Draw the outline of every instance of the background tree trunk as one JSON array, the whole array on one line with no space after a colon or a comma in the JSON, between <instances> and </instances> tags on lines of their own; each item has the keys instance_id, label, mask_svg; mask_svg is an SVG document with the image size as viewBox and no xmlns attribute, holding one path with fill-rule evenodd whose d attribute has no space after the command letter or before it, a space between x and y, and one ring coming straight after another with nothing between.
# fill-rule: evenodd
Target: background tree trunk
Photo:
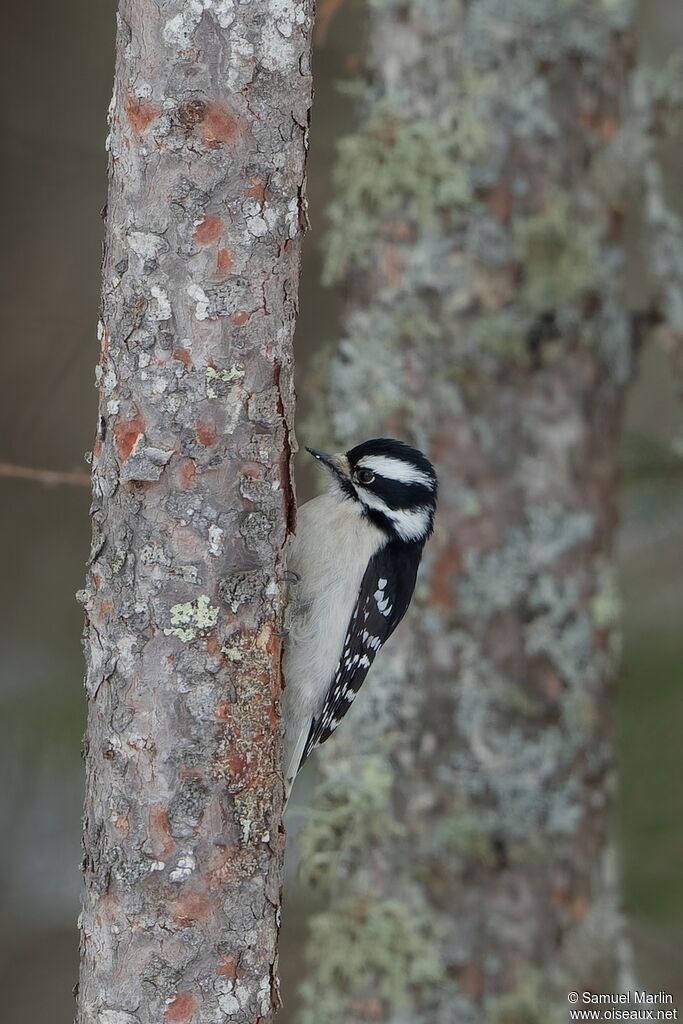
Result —
<instances>
[{"instance_id":1,"label":"background tree trunk","mask_svg":"<svg viewBox=\"0 0 683 1024\"><path fill-rule=\"evenodd\" d=\"M360 127L341 147L327 273L353 289L340 344L325 382L328 400L311 432L317 439L331 423L339 445L382 434L405 436L429 452L440 474L440 509L413 611L381 658L344 728L321 751L322 777L315 811L301 838L304 869L323 888L328 908L313 919L304 1010L306 1024L358 1021L563 1021L569 989L613 991L628 975L608 829L613 786L612 693L618 658L618 603L612 557L616 510L616 470L622 401L634 358L633 331L622 293L623 206L615 187L623 178L623 124L632 56L629 4L416 0L371 4L367 88Z\"/></svg>"},{"instance_id":2,"label":"background tree trunk","mask_svg":"<svg viewBox=\"0 0 683 1024\"><path fill-rule=\"evenodd\" d=\"M78 1024L135 1024L269 1020L278 1001L276 967L282 852L279 721L282 552L295 515L291 473L293 397L292 348L304 203L304 162L311 89L309 62L313 0L207 0L187 3L122 0L118 20L115 84L110 116L110 177L101 325L100 418L93 460L93 544L87 588L87 788L84 827L85 872Z\"/></svg>"}]
</instances>

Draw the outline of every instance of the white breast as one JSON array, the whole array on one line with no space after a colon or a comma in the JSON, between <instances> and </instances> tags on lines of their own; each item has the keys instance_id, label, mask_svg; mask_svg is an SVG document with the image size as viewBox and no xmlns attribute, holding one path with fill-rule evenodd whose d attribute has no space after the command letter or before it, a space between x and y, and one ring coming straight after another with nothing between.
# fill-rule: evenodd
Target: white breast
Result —
<instances>
[{"instance_id":1,"label":"white breast","mask_svg":"<svg viewBox=\"0 0 683 1024\"><path fill-rule=\"evenodd\" d=\"M301 578L292 585L283 665L285 682L283 705L286 727L286 758L301 742L301 733L305 730L304 743L313 718L320 711L342 651L343 643L366 567L371 557L385 542L386 536L362 515L358 503L329 494L311 500L299 508L297 533L291 544L287 567Z\"/></svg>"}]
</instances>

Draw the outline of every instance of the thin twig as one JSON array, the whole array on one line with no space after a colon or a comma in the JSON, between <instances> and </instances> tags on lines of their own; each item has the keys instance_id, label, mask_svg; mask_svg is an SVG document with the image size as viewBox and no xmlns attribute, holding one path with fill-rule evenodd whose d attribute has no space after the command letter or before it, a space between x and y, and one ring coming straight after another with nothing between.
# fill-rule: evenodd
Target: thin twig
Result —
<instances>
[{"instance_id":1,"label":"thin twig","mask_svg":"<svg viewBox=\"0 0 683 1024\"><path fill-rule=\"evenodd\" d=\"M60 485L81 486L90 486L90 474L80 471L69 472L40 469L16 465L9 463L0 463L0 477L22 479L48 486Z\"/></svg>"}]
</instances>

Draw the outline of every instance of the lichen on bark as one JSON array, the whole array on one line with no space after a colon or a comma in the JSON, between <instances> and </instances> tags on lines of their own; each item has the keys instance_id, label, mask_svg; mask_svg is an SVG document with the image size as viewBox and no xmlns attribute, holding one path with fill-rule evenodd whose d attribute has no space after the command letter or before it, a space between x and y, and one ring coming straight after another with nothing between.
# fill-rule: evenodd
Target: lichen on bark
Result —
<instances>
[{"instance_id":1,"label":"lichen on bark","mask_svg":"<svg viewBox=\"0 0 683 1024\"><path fill-rule=\"evenodd\" d=\"M343 280L348 297L341 339L328 362L326 395L315 411L315 436L327 429L342 447L381 433L402 436L428 451L440 474L440 508L411 611L377 664L346 722L317 756L323 773L311 817L301 839L305 871L323 890L329 906L314 920L302 1019L320 1024L351 1020L476 1023L562 1019L568 989L612 989L626 980L627 960L608 825L613 792L612 693L620 654L612 552L617 512L617 458L623 398L635 365L634 331L623 284L624 210L613 172L624 155L633 50L630 3L540 0L375 0L369 5L370 43L358 132L340 148L327 277ZM432 967L421 979L406 970L398 994L384 986L375 920L386 920L397 903L408 905ZM317 939L330 916L353 942L355 970L329 975L326 946ZM412 932L404 931L405 947L392 931L393 955L410 959ZM381 809L370 799L379 774L385 780ZM422 169L411 147L419 145L432 162Z\"/></svg>"},{"instance_id":2,"label":"lichen on bark","mask_svg":"<svg viewBox=\"0 0 683 1024\"><path fill-rule=\"evenodd\" d=\"M79 1024L157 1024L161 1021L269 1021L278 1003L277 946L283 839L278 709L284 549L294 522L292 340L296 315L300 239L305 221L305 159L311 91L310 60L312 0L164 0L160 3L121 1L117 22L117 56L108 141L110 161L98 382L101 400L93 463L93 543L85 592L88 720Z\"/></svg>"}]
</instances>

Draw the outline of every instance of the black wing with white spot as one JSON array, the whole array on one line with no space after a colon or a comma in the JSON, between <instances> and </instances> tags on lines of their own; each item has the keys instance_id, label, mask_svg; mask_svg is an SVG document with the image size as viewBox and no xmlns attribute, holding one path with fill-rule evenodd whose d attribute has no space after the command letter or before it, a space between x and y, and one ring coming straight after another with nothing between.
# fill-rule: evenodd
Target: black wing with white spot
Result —
<instances>
[{"instance_id":1,"label":"black wing with white spot","mask_svg":"<svg viewBox=\"0 0 683 1024\"><path fill-rule=\"evenodd\" d=\"M325 703L318 716L313 720L302 758L301 765L314 748L327 740L351 706L378 652L403 618L412 598L423 544L389 543L371 559L364 575L356 604L346 633L342 654L329 688Z\"/></svg>"}]
</instances>

